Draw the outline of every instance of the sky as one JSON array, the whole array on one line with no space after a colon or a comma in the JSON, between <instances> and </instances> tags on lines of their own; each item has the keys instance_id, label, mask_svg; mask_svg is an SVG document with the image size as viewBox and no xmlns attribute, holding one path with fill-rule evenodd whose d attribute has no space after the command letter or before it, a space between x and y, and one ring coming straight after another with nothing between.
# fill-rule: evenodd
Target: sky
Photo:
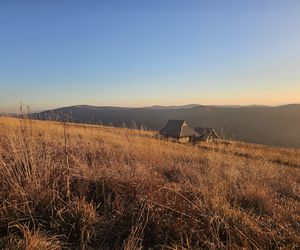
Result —
<instances>
[{"instance_id":1,"label":"sky","mask_svg":"<svg viewBox=\"0 0 300 250\"><path fill-rule=\"evenodd\" d=\"M40 110L57 107L84 104L103 106L115 106L138 107L156 105L178 105L192 103L211 105L246 105L255 104L278 105L300 102L300 1L294 0L188 0L118 0L103 1L81 0L26 0L0 0L0 111L10 111L18 109L20 102L30 106L32 110Z\"/></svg>"}]
</instances>

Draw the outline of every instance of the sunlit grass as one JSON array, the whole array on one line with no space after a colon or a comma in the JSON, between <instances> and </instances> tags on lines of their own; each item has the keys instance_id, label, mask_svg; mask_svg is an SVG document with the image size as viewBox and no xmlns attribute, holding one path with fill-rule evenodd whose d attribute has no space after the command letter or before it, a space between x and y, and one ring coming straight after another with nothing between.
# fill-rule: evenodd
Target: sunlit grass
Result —
<instances>
[{"instance_id":1,"label":"sunlit grass","mask_svg":"<svg viewBox=\"0 0 300 250\"><path fill-rule=\"evenodd\" d=\"M300 246L300 206L299 190L300 176L298 167L300 155L298 150L271 148L234 142L229 145L225 143L188 145L155 139L155 132L92 126L0 118L0 193L1 197L0 214L0 248L15 249L58 249L62 248L101 249L130 249L151 248L182 249L259 248L263 249L280 248L296 248Z\"/></svg>"}]
</instances>

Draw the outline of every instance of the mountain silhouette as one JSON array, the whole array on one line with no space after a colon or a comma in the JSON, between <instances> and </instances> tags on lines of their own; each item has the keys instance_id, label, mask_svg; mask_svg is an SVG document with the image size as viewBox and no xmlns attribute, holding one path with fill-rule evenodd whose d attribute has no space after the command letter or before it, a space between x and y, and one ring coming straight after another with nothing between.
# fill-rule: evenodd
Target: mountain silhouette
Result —
<instances>
[{"instance_id":1,"label":"mountain silhouette","mask_svg":"<svg viewBox=\"0 0 300 250\"><path fill-rule=\"evenodd\" d=\"M67 120L72 122L81 123L110 125L119 127L124 126L131 128L147 128L153 130L158 130L164 126L169 119L182 119L187 120L193 127L210 127L215 129L219 135L229 139L237 140L254 143L286 147L293 147L300 148L300 104L292 104L276 107L255 105L249 106L209 106L192 104L181 106L156 106L141 108L129 108L105 106L97 107L98 106L82 105L65 107L33 114L33 118L45 120Z\"/></svg>"}]
</instances>

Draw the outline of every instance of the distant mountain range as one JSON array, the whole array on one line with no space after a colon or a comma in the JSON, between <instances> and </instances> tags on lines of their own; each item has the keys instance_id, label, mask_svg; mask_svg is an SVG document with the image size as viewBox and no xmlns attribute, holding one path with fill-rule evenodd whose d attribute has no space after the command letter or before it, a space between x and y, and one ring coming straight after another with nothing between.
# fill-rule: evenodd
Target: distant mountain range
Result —
<instances>
[{"instance_id":1,"label":"distant mountain range","mask_svg":"<svg viewBox=\"0 0 300 250\"><path fill-rule=\"evenodd\" d=\"M174 106L176 105L168 106L164 106L156 105L148 107L146 108L155 109L178 109L183 108L181 109L187 108L191 108L199 106L199 104L186 104L188 105Z\"/></svg>"},{"instance_id":2,"label":"distant mountain range","mask_svg":"<svg viewBox=\"0 0 300 250\"><path fill-rule=\"evenodd\" d=\"M169 119L185 119L194 127L199 126L215 128L219 135L236 140L278 146L300 148L300 104L293 104L275 107L255 105L247 106L207 106L195 104L180 106L156 106L141 108L129 108L102 106L102 107L83 105L67 107L32 114L33 118L40 119L61 120L66 119L69 121L83 123L91 123L95 124L100 123L104 125L135 127L140 128L141 126L154 130L158 130L163 127Z\"/></svg>"}]
</instances>

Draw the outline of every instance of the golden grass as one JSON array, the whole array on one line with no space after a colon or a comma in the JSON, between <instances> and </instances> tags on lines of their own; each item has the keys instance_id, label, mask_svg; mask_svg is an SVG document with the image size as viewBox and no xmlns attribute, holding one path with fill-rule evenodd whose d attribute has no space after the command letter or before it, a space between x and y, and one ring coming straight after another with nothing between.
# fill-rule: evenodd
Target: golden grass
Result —
<instances>
[{"instance_id":1,"label":"golden grass","mask_svg":"<svg viewBox=\"0 0 300 250\"><path fill-rule=\"evenodd\" d=\"M0 249L54 249L69 248L92 249L219 249L267 249L280 248L295 249L300 247L300 208L299 185L300 181L299 150L277 149L240 143L187 145L155 139L153 132L96 126L92 126L0 118L0 193L2 200L0 207Z\"/></svg>"}]
</instances>

